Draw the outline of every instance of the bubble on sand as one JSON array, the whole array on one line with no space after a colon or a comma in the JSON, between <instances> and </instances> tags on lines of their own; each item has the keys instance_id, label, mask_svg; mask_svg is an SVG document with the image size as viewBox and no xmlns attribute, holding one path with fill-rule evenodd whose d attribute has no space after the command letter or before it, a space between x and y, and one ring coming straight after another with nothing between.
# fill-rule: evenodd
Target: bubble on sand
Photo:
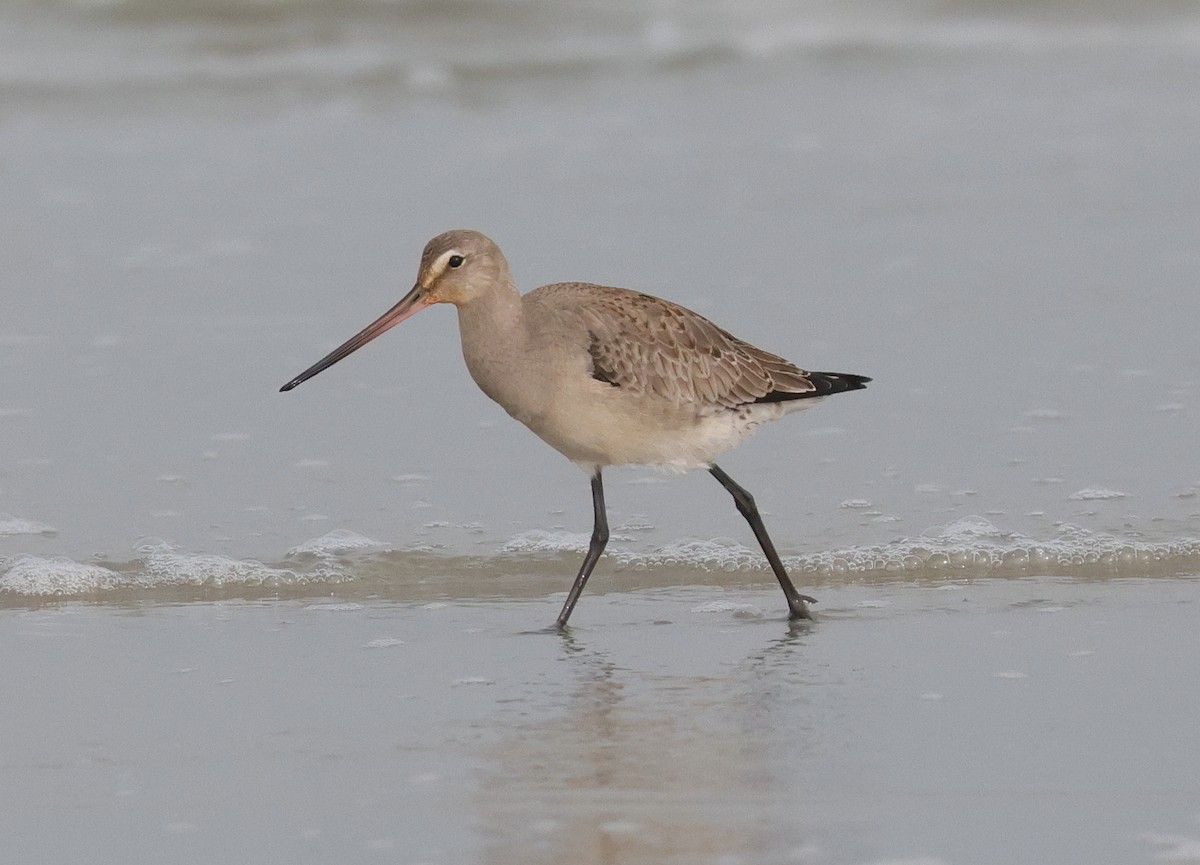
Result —
<instances>
[{"instance_id":1,"label":"bubble on sand","mask_svg":"<svg viewBox=\"0 0 1200 865\"><path fill-rule=\"evenodd\" d=\"M731 572L757 570L767 566L760 552L735 543L724 543L713 540L684 540L666 544L654 551L644 554L632 553L618 550L615 554L617 561L623 565L640 569L644 568L668 566L681 566L703 570Z\"/></svg>"},{"instance_id":2,"label":"bubble on sand","mask_svg":"<svg viewBox=\"0 0 1200 865\"><path fill-rule=\"evenodd\" d=\"M31 535L52 535L57 534L57 529L46 524L18 517L8 514L0 513L0 536Z\"/></svg>"},{"instance_id":3,"label":"bubble on sand","mask_svg":"<svg viewBox=\"0 0 1200 865\"><path fill-rule=\"evenodd\" d=\"M363 646L366 648L388 648L403 645L405 641L394 638L377 638L368 642Z\"/></svg>"},{"instance_id":4,"label":"bubble on sand","mask_svg":"<svg viewBox=\"0 0 1200 865\"><path fill-rule=\"evenodd\" d=\"M23 595L45 596L76 595L114 589L126 584L125 578L120 574L103 567L78 562L63 558L45 558L28 555L15 557L7 565L0 559L0 591Z\"/></svg>"},{"instance_id":5,"label":"bubble on sand","mask_svg":"<svg viewBox=\"0 0 1200 865\"><path fill-rule=\"evenodd\" d=\"M591 535L584 533L553 532L542 530L532 530L512 536L501 548L502 553L536 553L583 552L588 549Z\"/></svg>"},{"instance_id":6,"label":"bubble on sand","mask_svg":"<svg viewBox=\"0 0 1200 865\"><path fill-rule=\"evenodd\" d=\"M738 618L759 618L763 616L762 610L752 604L729 601L713 601L700 604L692 608L693 613L728 613Z\"/></svg>"},{"instance_id":7,"label":"bubble on sand","mask_svg":"<svg viewBox=\"0 0 1200 865\"><path fill-rule=\"evenodd\" d=\"M1156 543L1129 539L1066 525L1059 526L1052 538L1045 540L1002 530L983 517L972 515L914 537L901 538L886 544L855 547L783 558L785 566L797 581L837 578L897 579L934 578L939 580L1032 575L1098 577L1108 576L1195 573L1200 569L1200 539L1184 538ZM645 553L610 545L604 557L621 567L636 570L676 567L707 571L746 572L767 570L768 566L760 550L726 540L679 540ZM589 535L540 532L522 533L504 546L502 552L583 552L587 547Z\"/></svg>"},{"instance_id":8,"label":"bubble on sand","mask_svg":"<svg viewBox=\"0 0 1200 865\"><path fill-rule=\"evenodd\" d=\"M333 556L348 552L383 548L385 545L358 533L345 529L335 529L321 536L304 542L290 549L287 554L288 557L305 555L322 556Z\"/></svg>"},{"instance_id":9,"label":"bubble on sand","mask_svg":"<svg viewBox=\"0 0 1200 865\"><path fill-rule=\"evenodd\" d=\"M1106 488L1100 487L1087 487L1072 494L1068 497L1070 500L1083 501L1094 501L1118 499L1127 497L1127 493Z\"/></svg>"},{"instance_id":10,"label":"bubble on sand","mask_svg":"<svg viewBox=\"0 0 1200 865\"><path fill-rule=\"evenodd\" d=\"M803 580L806 573L816 577L933 577L937 578L1019 576L1025 575L1093 577L1133 575L1196 573L1200 566L1200 539L1184 538L1160 542L1144 542L1062 524L1051 539L1039 540L1020 533L1001 530L982 516L967 516L944 527L930 529L918 537L901 538L887 544L859 547L785 558L785 564L796 579ZM748 568L766 568L761 556L749 550Z\"/></svg>"}]
</instances>

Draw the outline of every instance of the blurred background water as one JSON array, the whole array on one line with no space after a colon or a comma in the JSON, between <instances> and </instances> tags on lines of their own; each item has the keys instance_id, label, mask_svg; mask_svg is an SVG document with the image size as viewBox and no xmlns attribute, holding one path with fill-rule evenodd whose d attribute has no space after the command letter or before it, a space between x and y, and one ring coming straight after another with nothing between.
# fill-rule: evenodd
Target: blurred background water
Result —
<instances>
[{"instance_id":1,"label":"blurred background water","mask_svg":"<svg viewBox=\"0 0 1200 865\"><path fill-rule=\"evenodd\" d=\"M1200 180L1194 146L1200 129L1200 16L1191 4L1017 3L553 3L513 2L3 3L0 7L0 185L6 267L0 349L0 554L129 562L147 542L205 554L271 559L336 529L384 544L481 557L543 529L571 549L591 520L585 480L478 393L463 369L451 310L428 312L300 393L278 395L279 384L373 318L410 286L423 241L447 227L477 227L499 240L523 288L570 278L633 286L692 306L744 337L810 367L868 373L877 383L763 432L727 460L729 471L757 495L785 552L811 555L910 538L977 514L1024 549L1070 526L1156 544L1200 537L1196 338L1200 259ZM620 469L610 481L613 518L626 549L649 551L680 538L747 541L723 493L707 479Z\"/></svg>"},{"instance_id":2,"label":"blurred background water","mask_svg":"<svg viewBox=\"0 0 1200 865\"><path fill-rule=\"evenodd\" d=\"M1192 2L667 2L200 0L0 0L0 645L0 831L13 861L168 861L825 862L1197 861L1195 719L1194 577L1200 570L1200 99L1200 9ZM552 620L591 526L586 478L478 393L462 365L452 310L428 311L292 394L277 388L387 308L411 285L424 241L456 226L480 229L500 242L522 288L574 278L631 287L673 299L803 366L872 375L872 386L766 428L722 462L755 496L800 585L821 596L827 624L792 633L745 525L712 478L622 468L606 475L613 540L565 639L517 636Z\"/></svg>"}]
</instances>

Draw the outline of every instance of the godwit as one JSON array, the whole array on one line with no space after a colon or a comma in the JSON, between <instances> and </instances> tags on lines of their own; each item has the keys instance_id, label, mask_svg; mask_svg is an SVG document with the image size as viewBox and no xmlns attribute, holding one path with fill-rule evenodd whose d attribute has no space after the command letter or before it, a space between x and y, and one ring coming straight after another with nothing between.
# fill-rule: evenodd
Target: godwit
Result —
<instances>
[{"instance_id":1,"label":"godwit","mask_svg":"<svg viewBox=\"0 0 1200 865\"><path fill-rule=\"evenodd\" d=\"M630 290L584 283L552 283L520 296L503 253L491 239L475 231L457 230L437 235L423 249L415 287L382 316L280 389L289 391L429 305L449 302L457 307L463 355L470 374L484 393L590 476L595 520L589 548L556 622L563 629L609 538L601 470L609 465L648 464L681 470L706 468L732 496L737 508L749 523L785 595L792 619L808 618L811 598L798 592L788 576L749 493L713 462L764 422L810 405L823 396L863 388L870 379L860 375L807 371L735 337L698 314L670 302Z\"/></svg>"}]
</instances>

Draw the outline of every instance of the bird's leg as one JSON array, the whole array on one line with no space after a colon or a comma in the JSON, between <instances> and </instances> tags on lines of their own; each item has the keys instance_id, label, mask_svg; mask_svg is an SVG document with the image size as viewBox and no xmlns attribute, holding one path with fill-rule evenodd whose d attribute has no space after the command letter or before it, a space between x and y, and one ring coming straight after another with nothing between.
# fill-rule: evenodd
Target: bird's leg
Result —
<instances>
[{"instance_id":1,"label":"bird's leg","mask_svg":"<svg viewBox=\"0 0 1200 865\"><path fill-rule=\"evenodd\" d=\"M557 626L560 630L566 627L568 619L609 539L609 530L604 499L601 472L597 467L591 479L591 487L594 510L594 526L588 551L557 620Z\"/></svg>"},{"instance_id":2,"label":"bird's leg","mask_svg":"<svg viewBox=\"0 0 1200 865\"><path fill-rule=\"evenodd\" d=\"M710 468L710 472L732 496L739 512L745 517L753 531L786 597L792 619L811 618L806 602L817 603L815 598L799 594L786 572L775 548L766 530L751 494L739 485L717 465L713 464Z\"/></svg>"}]
</instances>

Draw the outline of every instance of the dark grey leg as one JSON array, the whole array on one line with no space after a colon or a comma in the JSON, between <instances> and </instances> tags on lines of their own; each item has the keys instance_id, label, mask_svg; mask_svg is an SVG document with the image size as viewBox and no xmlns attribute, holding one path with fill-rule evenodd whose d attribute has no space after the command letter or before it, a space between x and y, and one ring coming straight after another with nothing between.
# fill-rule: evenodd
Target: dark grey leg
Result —
<instances>
[{"instance_id":1,"label":"dark grey leg","mask_svg":"<svg viewBox=\"0 0 1200 865\"><path fill-rule=\"evenodd\" d=\"M786 597L792 619L811 618L810 612L805 602L816 603L814 598L799 594L787 574L762 521L751 494L739 485L715 464L710 467L710 472L732 496L739 511L749 523Z\"/></svg>"},{"instance_id":2,"label":"dark grey leg","mask_svg":"<svg viewBox=\"0 0 1200 865\"><path fill-rule=\"evenodd\" d=\"M609 533L603 491L601 472L598 468L591 479L591 486L594 510L594 526L588 551L564 605L557 619L557 626L560 630L566 627L568 619L609 539Z\"/></svg>"}]
</instances>

